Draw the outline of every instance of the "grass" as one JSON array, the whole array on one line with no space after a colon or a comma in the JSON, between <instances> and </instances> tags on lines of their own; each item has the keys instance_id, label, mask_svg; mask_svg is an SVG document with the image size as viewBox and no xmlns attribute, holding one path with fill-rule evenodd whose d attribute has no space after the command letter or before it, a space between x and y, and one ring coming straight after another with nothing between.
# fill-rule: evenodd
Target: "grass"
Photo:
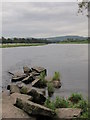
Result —
<instances>
[{"instance_id":1,"label":"grass","mask_svg":"<svg viewBox=\"0 0 90 120\"><path fill-rule=\"evenodd\" d=\"M56 80L60 80L60 73L59 72L55 72L53 77L52 80L55 81Z\"/></svg>"},{"instance_id":2,"label":"grass","mask_svg":"<svg viewBox=\"0 0 90 120\"><path fill-rule=\"evenodd\" d=\"M51 103L50 98L47 98L44 104L46 108L47 107L53 110L55 110L56 109L54 101L52 101Z\"/></svg>"},{"instance_id":3,"label":"grass","mask_svg":"<svg viewBox=\"0 0 90 120\"><path fill-rule=\"evenodd\" d=\"M68 98L74 105L74 103L78 103L79 101L83 99L82 95L80 94L74 93Z\"/></svg>"},{"instance_id":4,"label":"grass","mask_svg":"<svg viewBox=\"0 0 90 120\"><path fill-rule=\"evenodd\" d=\"M56 111L57 108L78 108L82 109L82 116L81 114L80 118L88 118L88 109L89 105L88 107L88 101L83 98L82 95L81 95L77 93L73 93L68 99L58 97L57 96L55 100L51 101L50 98L46 98L48 99L46 100L44 105L49 108L55 111ZM77 104L76 102L72 102L69 98L71 98L74 94L75 99L73 100L77 100Z\"/></svg>"},{"instance_id":5,"label":"grass","mask_svg":"<svg viewBox=\"0 0 90 120\"><path fill-rule=\"evenodd\" d=\"M42 72L40 75L39 79L40 79L39 83L41 87L46 87L47 86L47 82L45 78L46 75L45 72Z\"/></svg>"},{"instance_id":6,"label":"grass","mask_svg":"<svg viewBox=\"0 0 90 120\"><path fill-rule=\"evenodd\" d=\"M22 94L27 94L28 89L26 87L22 87L20 91Z\"/></svg>"},{"instance_id":7,"label":"grass","mask_svg":"<svg viewBox=\"0 0 90 120\"><path fill-rule=\"evenodd\" d=\"M58 108L68 108L69 107L69 103L66 99L58 97L56 97L55 103L55 107Z\"/></svg>"},{"instance_id":8,"label":"grass","mask_svg":"<svg viewBox=\"0 0 90 120\"><path fill-rule=\"evenodd\" d=\"M49 97L51 97L54 92L54 88L53 83L49 82L48 82L47 86L48 92Z\"/></svg>"},{"instance_id":9,"label":"grass","mask_svg":"<svg viewBox=\"0 0 90 120\"><path fill-rule=\"evenodd\" d=\"M0 48L6 48L15 47L19 47L32 46L36 46L47 45L44 43L25 43L27 44L23 43L19 43L15 44L4 44L0 45Z\"/></svg>"}]
</instances>

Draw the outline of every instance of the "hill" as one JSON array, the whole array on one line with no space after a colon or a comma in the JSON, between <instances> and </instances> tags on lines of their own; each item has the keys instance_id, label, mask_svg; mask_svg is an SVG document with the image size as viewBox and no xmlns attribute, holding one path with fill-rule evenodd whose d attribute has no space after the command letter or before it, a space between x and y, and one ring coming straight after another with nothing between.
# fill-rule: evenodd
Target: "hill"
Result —
<instances>
[{"instance_id":1,"label":"hill","mask_svg":"<svg viewBox=\"0 0 90 120\"><path fill-rule=\"evenodd\" d=\"M65 40L70 39L77 40L75 39L80 40L86 40L87 38L88 37L78 36L58 36L60 37L55 37L45 38L48 40L54 42L64 41Z\"/></svg>"}]
</instances>

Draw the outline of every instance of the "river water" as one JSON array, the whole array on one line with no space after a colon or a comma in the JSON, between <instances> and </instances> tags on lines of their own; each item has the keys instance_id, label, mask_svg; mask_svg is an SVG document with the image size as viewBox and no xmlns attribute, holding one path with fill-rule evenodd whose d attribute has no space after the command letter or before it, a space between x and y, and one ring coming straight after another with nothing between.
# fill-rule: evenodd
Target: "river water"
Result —
<instances>
[{"instance_id":1,"label":"river water","mask_svg":"<svg viewBox=\"0 0 90 120\"><path fill-rule=\"evenodd\" d=\"M2 84L4 89L10 81L11 76L7 73L9 71L14 72L24 70L21 68L26 65L30 67L35 66L42 66L46 68L48 73L48 76L52 77L55 71L59 71L61 75L61 77L62 87L58 90L57 88L53 96L54 99L57 96L61 96L66 97L70 95L71 93L76 92L82 93L86 98L88 95L88 45L84 44L48 44L50 45L40 46L21 47L7 48L2 49Z\"/></svg>"}]
</instances>

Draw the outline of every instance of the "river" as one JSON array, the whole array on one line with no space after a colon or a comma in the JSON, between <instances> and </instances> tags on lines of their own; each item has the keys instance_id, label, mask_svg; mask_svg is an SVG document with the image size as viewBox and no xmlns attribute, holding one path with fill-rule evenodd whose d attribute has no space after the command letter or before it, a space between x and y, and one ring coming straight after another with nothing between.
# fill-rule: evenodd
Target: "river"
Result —
<instances>
[{"instance_id":1,"label":"river","mask_svg":"<svg viewBox=\"0 0 90 120\"><path fill-rule=\"evenodd\" d=\"M21 47L7 48L3 48L2 51L2 82L3 88L6 88L7 84L9 84L11 76L6 72L9 71L13 72L23 70L22 68L26 65L30 67L35 66L42 66L46 68L48 72L48 76L53 76L53 75L55 71L59 71L61 75L61 77L62 87L58 90L57 88L53 96L54 99L57 96L61 96L66 97L70 95L71 93L76 92L82 93L86 98L88 95L88 45L86 44L48 44L50 45L40 46Z\"/></svg>"}]
</instances>

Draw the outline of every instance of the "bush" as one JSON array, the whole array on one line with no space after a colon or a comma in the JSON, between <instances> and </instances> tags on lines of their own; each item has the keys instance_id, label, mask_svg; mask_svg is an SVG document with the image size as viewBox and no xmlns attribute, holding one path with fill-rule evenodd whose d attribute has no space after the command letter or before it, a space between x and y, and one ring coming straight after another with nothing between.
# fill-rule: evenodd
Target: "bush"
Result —
<instances>
[{"instance_id":1,"label":"bush","mask_svg":"<svg viewBox=\"0 0 90 120\"><path fill-rule=\"evenodd\" d=\"M48 88L48 95L51 97L54 92L54 88L53 83L49 82L47 86Z\"/></svg>"},{"instance_id":2,"label":"bush","mask_svg":"<svg viewBox=\"0 0 90 120\"><path fill-rule=\"evenodd\" d=\"M58 108L68 108L69 104L69 102L63 98L57 97L56 98L55 103L55 107Z\"/></svg>"},{"instance_id":3,"label":"bush","mask_svg":"<svg viewBox=\"0 0 90 120\"><path fill-rule=\"evenodd\" d=\"M60 80L60 73L59 72L55 72L53 78L52 77L53 82L55 80Z\"/></svg>"},{"instance_id":4,"label":"bush","mask_svg":"<svg viewBox=\"0 0 90 120\"><path fill-rule=\"evenodd\" d=\"M22 87L20 91L22 94L27 94L28 89L26 87Z\"/></svg>"},{"instance_id":5,"label":"bush","mask_svg":"<svg viewBox=\"0 0 90 120\"><path fill-rule=\"evenodd\" d=\"M69 100L74 104L78 103L79 101L83 99L82 95L80 94L74 93L67 99Z\"/></svg>"}]
</instances>

